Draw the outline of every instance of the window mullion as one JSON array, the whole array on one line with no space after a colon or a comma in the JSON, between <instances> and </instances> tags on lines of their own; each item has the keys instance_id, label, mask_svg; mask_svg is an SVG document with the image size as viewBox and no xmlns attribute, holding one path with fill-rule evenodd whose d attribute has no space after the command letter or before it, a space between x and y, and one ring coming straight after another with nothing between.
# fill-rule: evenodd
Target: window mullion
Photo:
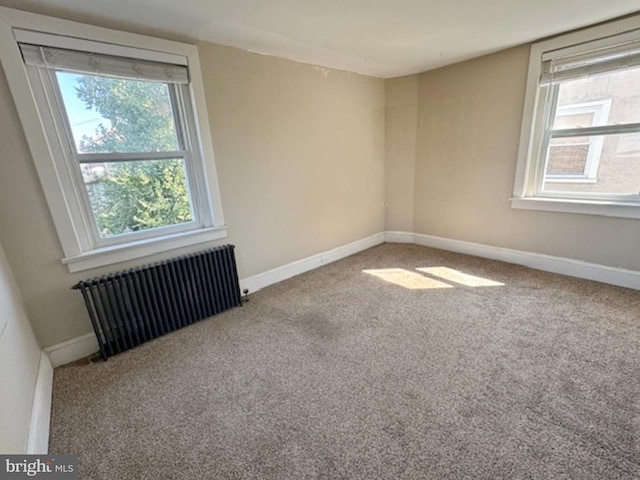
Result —
<instances>
[{"instance_id":1,"label":"window mullion","mask_svg":"<svg viewBox=\"0 0 640 480\"><path fill-rule=\"evenodd\" d=\"M616 134L633 133L640 132L640 123L632 123L630 124L625 124L607 125L566 129L559 129L551 130L551 136L554 138L561 138L581 136L604 135Z\"/></svg>"},{"instance_id":2,"label":"window mullion","mask_svg":"<svg viewBox=\"0 0 640 480\"><path fill-rule=\"evenodd\" d=\"M76 158L79 163L83 164L113 162L128 162L133 161L156 160L184 158L188 152L181 150L173 151L130 153L96 153L86 154L88 153L77 154Z\"/></svg>"}]
</instances>

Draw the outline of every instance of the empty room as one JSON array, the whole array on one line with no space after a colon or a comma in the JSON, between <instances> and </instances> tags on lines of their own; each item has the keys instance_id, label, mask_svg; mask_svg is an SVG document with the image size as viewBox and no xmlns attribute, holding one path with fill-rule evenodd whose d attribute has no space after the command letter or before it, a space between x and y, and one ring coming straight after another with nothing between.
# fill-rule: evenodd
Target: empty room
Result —
<instances>
[{"instance_id":1,"label":"empty room","mask_svg":"<svg viewBox=\"0 0 640 480\"><path fill-rule=\"evenodd\" d=\"M640 479L640 1L452 1L140 0L0 0L0 478L140 479Z\"/></svg>"}]
</instances>

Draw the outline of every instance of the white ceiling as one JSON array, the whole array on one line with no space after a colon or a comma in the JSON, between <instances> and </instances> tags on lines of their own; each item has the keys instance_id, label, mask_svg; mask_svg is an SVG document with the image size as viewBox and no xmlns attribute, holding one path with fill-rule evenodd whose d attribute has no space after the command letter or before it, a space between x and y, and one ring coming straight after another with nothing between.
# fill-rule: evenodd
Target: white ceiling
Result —
<instances>
[{"instance_id":1,"label":"white ceiling","mask_svg":"<svg viewBox=\"0 0 640 480\"><path fill-rule=\"evenodd\" d=\"M236 47L247 50L384 78L420 72L613 18L640 10L640 0L208 0L0 0L2 5L74 18L106 19L129 28L143 27Z\"/></svg>"}]
</instances>

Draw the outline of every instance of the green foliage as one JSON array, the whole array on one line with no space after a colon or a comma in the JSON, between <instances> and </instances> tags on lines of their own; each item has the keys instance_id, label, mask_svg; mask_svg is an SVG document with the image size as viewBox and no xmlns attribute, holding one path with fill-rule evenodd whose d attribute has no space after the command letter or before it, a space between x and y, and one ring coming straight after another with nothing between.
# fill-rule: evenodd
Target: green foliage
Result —
<instances>
[{"instance_id":1,"label":"green foliage","mask_svg":"<svg viewBox=\"0 0 640 480\"><path fill-rule=\"evenodd\" d=\"M78 77L76 91L79 99L83 101L88 108L94 108L111 123L110 129L100 124L95 136L90 138L85 136L80 143L80 150L85 153L140 152L169 151L178 149L170 99L167 85L162 83L148 82L85 75Z\"/></svg>"},{"instance_id":2,"label":"green foliage","mask_svg":"<svg viewBox=\"0 0 640 480\"><path fill-rule=\"evenodd\" d=\"M101 172L84 173L89 195L100 234L103 237L192 221L189 197L182 159L106 162ZM94 136L82 138L79 145L81 153L110 153L175 151L179 149L168 89L165 84L85 75L78 77L76 91L78 98L84 102L87 108L93 108L109 121L110 125L99 124Z\"/></svg>"},{"instance_id":3,"label":"green foliage","mask_svg":"<svg viewBox=\"0 0 640 480\"><path fill-rule=\"evenodd\" d=\"M192 219L184 174L181 160L175 160L158 160L138 162L123 162L110 166L107 173L95 181L87 184L89 196L102 237L188 222Z\"/></svg>"}]
</instances>

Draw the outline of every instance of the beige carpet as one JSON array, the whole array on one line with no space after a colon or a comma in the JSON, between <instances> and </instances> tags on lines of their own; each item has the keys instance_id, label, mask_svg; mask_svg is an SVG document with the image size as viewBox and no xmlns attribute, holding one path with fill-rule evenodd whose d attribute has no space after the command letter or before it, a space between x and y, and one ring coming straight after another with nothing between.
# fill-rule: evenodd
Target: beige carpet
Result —
<instances>
[{"instance_id":1,"label":"beige carpet","mask_svg":"<svg viewBox=\"0 0 640 480\"><path fill-rule=\"evenodd\" d=\"M640 292L417 246L385 244L253 294L250 303L107 360L60 368L55 371L51 453L79 453L81 478L113 480L129 479L640 479Z\"/></svg>"}]
</instances>

